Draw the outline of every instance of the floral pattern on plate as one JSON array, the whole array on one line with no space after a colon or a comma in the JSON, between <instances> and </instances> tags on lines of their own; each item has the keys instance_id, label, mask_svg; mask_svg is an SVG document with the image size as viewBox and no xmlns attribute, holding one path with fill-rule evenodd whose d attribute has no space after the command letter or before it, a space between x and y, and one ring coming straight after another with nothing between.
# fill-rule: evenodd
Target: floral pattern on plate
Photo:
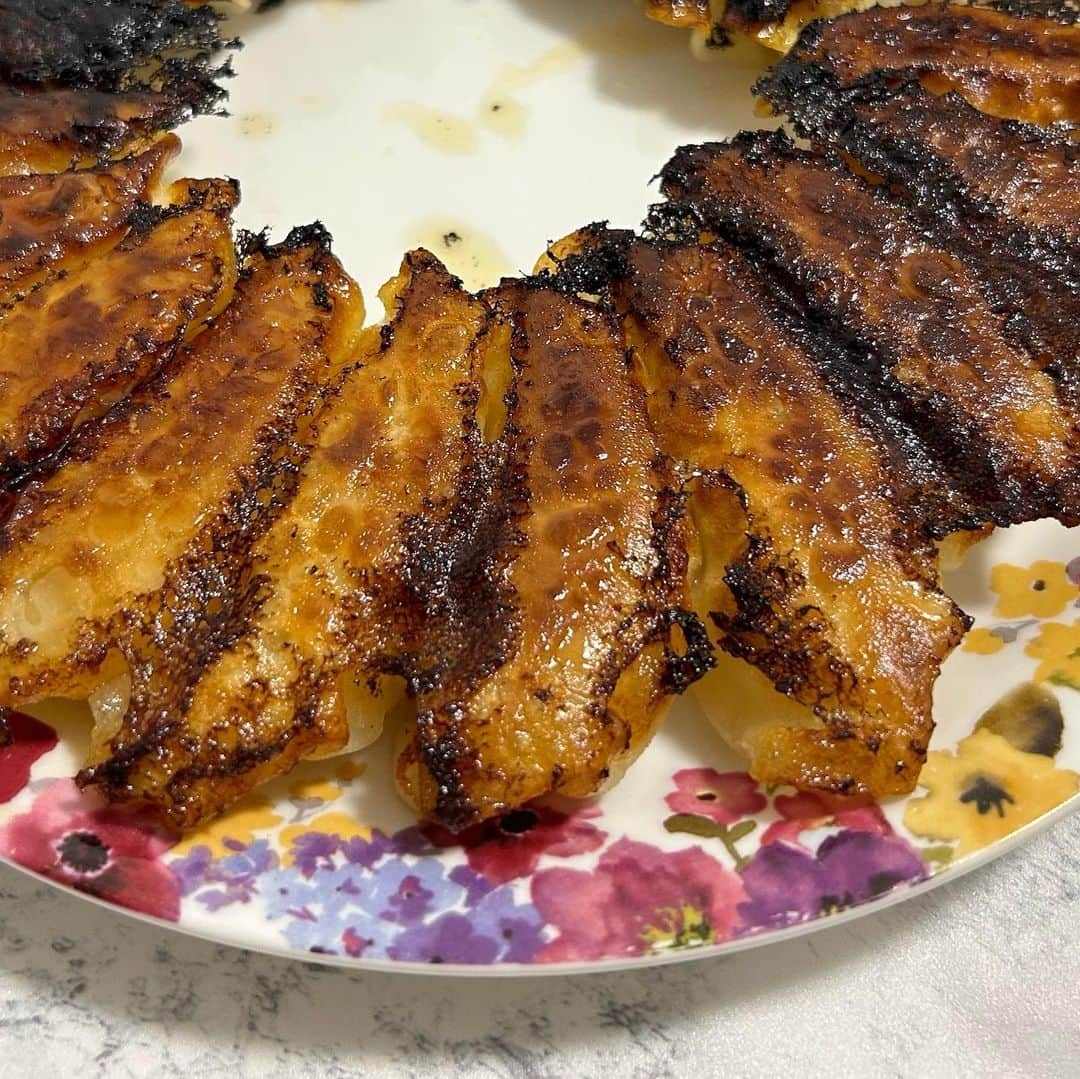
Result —
<instances>
[{"instance_id":1,"label":"floral pattern on plate","mask_svg":"<svg viewBox=\"0 0 1080 1079\"><path fill-rule=\"evenodd\" d=\"M1080 624L1057 621L1080 600L1080 564L1041 559L1025 565L1002 563L988 571L994 610L964 645L969 665L1013 660L998 676L1004 692L972 722L947 722L953 738L931 752L914 795L885 805L863 798L762 788L743 771L700 764L631 774L632 806L614 794L584 804L555 799L520 809L454 836L438 827L407 823L400 807L378 799L365 816L356 810L376 768L353 758L316 765L249 798L203 829L180 838L130 809L106 805L70 779L75 752L42 720L9 712L0 754L0 855L63 885L129 909L225 939L346 961L417 962L470 966L585 964L712 948L820 919L927 881L1077 796L1080 776L1060 761L1070 730L1062 704L1080 685Z\"/></svg>"}]
</instances>

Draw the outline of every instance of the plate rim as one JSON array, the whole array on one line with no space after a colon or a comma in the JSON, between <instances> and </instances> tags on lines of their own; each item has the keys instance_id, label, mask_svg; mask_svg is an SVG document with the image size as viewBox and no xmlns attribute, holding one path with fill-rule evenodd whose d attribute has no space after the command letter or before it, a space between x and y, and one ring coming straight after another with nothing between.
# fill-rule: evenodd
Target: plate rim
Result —
<instances>
[{"instance_id":1,"label":"plate rim","mask_svg":"<svg viewBox=\"0 0 1080 1079\"><path fill-rule=\"evenodd\" d=\"M180 920L173 922L131 909L71 887L0 855L0 866L13 869L39 883L120 916L193 939L280 959L354 972L477 979L571 976L619 973L729 956L765 946L787 942L826 929L843 926L861 917L885 910L980 869L1017 849L1058 822L1080 812L1080 791L1049 811L989 845L937 871L920 881L898 885L887 893L841 911L780 928L764 928L743 937L712 944L671 949L634 956L583 961L557 961L549 963L496 962L483 964L439 963L358 957L304 951L251 939L246 933L226 934L198 929Z\"/></svg>"}]
</instances>

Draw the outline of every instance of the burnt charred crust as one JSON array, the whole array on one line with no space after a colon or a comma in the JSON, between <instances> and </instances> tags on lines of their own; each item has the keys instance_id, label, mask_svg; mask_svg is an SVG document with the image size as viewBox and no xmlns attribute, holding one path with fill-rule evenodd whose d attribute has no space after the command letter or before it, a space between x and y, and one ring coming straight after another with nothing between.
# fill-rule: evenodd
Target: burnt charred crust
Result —
<instances>
[{"instance_id":1,"label":"burnt charred crust","mask_svg":"<svg viewBox=\"0 0 1080 1079\"><path fill-rule=\"evenodd\" d=\"M661 677L661 687L665 693L679 695L707 674L717 663L707 629L695 612L679 607L668 609L666 622L665 668ZM679 651L671 646L671 629L678 626L686 647Z\"/></svg>"},{"instance_id":2,"label":"burnt charred crust","mask_svg":"<svg viewBox=\"0 0 1080 1079\"><path fill-rule=\"evenodd\" d=\"M441 716L430 710L421 711L417 717L417 731L421 761L436 788L434 817L452 831L459 831L476 821L477 810L469 798L462 770L462 762L470 760L471 748L458 731L467 718L460 706L453 704L443 709Z\"/></svg>"},{"instance_id":3,"label":"burnt charred crust","mask_svg":"<svg viewBox=\"0 0 1080 1079\"><path fill-rule=\"evenodd\" d=\"M859 378L873 387L871 395L887 402L900 423L897 433L914 432L948 484L962 495L960 516L947 518L944 534L959 527L958 521L1007 525L1050 515L1071 524L1078 516L1075 476L1047 482L1037 474L1037 462L1017 460L1009 447L989 440L980 429L981 419L962 414L951 399L940 392L916 393L895 377L899 356L892 337L873 327L861 330L852 324L851 313L820 283L821 269L798 253L797 244L787 240L792 226L780 218L768 222L746 196L714 188L709 174L714 165L724 177L729 173L745 183L747 166L766 175L772 170L790 166L804 172L808 180L835 176L835 193L854 191L901 236L917 242L924 234L885 188L874 188L849 172L835 154L814 154L797 148L783 131L743 132L727 142L680 148L662 172L663 193L695 216L700 230L717 234L737 249L766 282L796 310L798 322L823 329L825 337L842 345L847 357L860 357ZM852 227L870 227L857 215L863 211L846 204ZM869 245L881 242L864 231L858 241ZM833 365L832 377L846 373ZM849 228L841 216L840 228ZM895 446L889 456L898 457Z\"/></svg>"},{"instance_id":4,"label":"burnt charred crust","mask_svg":"<svg viewBox=\"0 0 1080 1079\"><path fill-rule=\"evenodd\" d=\"M0 79L21 84L53 82L69 86L121 89L132 72L177 52L192 53L204 61L227 45L236 46L220 37L220 15L208 6L190 7L176 0L101 0L91 3L73 3L69 0L0 0Z\"/></svg>"},{"instance_id":5,"label":"burnt charred crust","mask_svg":"<svg viewBox=\"0 0 1080 1079\"><path fill-rule=\"evenodd\" d=\"M845 87L822 63L805 63L790 56L780 61L758 84L757 92L790 117L797 133L822 148L841 149L871 173L888 182L918 220L926 237L948 249L957 250L977 277L993 310L1011 315L1007 331L1035 356L1076 356L1080 351L1076 296L1080 294L1080 254L1076 226L1053 231L1025 224L1014 212L975 189L980 178L971 172L1011 174L1019 162L1051 159L1066 177L1080 167L1080 148L1063 134L1032 125L983 115L955 93L936 97L914 79L898 85L896 79L878 73ZM938 152L933 143L949 137L956 152L949 155ZM1054 198L1051 182L1046 181L1047 198Z\"/></svg>"},{"instance_id":6,"label":"burnt charred crust","mask_svg":"<svg viewBox=\"0 0 1080 1079\"><path fill-rule=\"evenodd\" d=\"M794 605L791 598L800 594L806 585L798 570L776 551L767 535L750 531L744 553L727 568L724 579L734 599L735 613L710 612L711 619L721 632L720 645L729 654L748 661L765 673L781 693L795 698L824 715L837 714L842 703L849 708L855 699L857 679L849 665L837 659L828 643L828 621L816 607Z\"/></svg>"},{"instance_id":7,"label":"burnt charred crust","mask_svg":"<svg viewBox=\"0 0 1080 1079\"><path fill-rule=\"evenodd\" d=\"M728 29L748 31L767 23L780 23L787 17L791 9L793 0L727 0L724 6L721 21L722 26Z\"/></svg>"}]
</instances>

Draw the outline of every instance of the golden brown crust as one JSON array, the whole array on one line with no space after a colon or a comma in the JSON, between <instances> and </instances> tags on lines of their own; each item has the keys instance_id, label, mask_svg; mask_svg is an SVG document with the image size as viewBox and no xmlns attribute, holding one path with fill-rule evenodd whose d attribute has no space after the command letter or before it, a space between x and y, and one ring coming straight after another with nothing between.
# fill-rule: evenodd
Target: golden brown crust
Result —
<instances>
[{"instance_id":1,"label":"golden brown crust","mask_svg":"<svg viewBox=\"0 0 1080 1079\"><path fill-rule=\"evenodd\" d=\"M147 635L130 637L128 661L136 680L131 705L109 755L84 776L115 799L151 801L177 825L189 827L211 816L260 782L286 771L305 756L342 747L348 736L344 693L353 676L372 677L414 651L409 632L422 629L424 611L394 603L403 594L394 570L405 558L410 521L453 498L467 457L479 438L474 419L488 316L485 308L466 294L433 257L422 252L409 255L394 289L385 294L388 309L398 313L381 333L369 335L354 369L317 417L317 439L290 500L255 544L227 544L231 559L218 576L200 558L191 558L176 576L177 601L164 599ZM238 505L230 529L241 532L251 508ZM213 601L216 625L203 628L197 615Z\"/></svg>"},{"instance_id":2,"label":"golden brown crust","mask_svg":"<svg viewBox=\"0 0 1080 1079\"><path fill-rule=\"evenodd\" d=\"M15 87L0 84L0 176L56 172L139 151L152 142L159 132L171 128L197 111L208 111L211 104L202 102L203 88L194 83L183 83L161 90L145 89L111 92L53 86Z\"/></svg>"},{"instance_id":3,"label":"golden brown crust","mask_svg":"<svg viewBox=\"0 0 1080 1079\"><path fill-rule=\"evenodd\" d=\"M9 489L42 464L80 424L103 414L109 406L158 371L168 361L185 338L225 307L231 297L236 271L230 216L238 194L233 184L224 181L184 182L176 187L177 206L145 209L124 241L100 258L41 284L0 317L0 484Z\"/></svg>"},{"instance_id":4,"label":"golden brown crust","mask_svg":"<svg viewBox=\"0 0 1080 1079\"><path fill-rule=\"evenodd\" d=\"M4 177L0 179L0 305L6 305L48 273L71 269L114 246L123 237L140 207L151 202L165 166L180 152L179 140L169 135L142 154L94 169L53 174Z\"/></svg>"},{"instance_id":5,"label":"golden brown crust","mask_svg":"<svg viewBox=\"0 0 1080 1079\"><path fill-rule=\"evenodd\" d=\"M730 250L631 242L625 247L626 270L614 289L650 383L649 409L662 445L705 477L689 504L700 562L696 606L713 620L722 648L760 668L780 691L813 710L800 727L789 727L779 718L742 735L755 775L764 781L841 791L867 791L879 797L912 789L932 730L931 692L941 662L963 634L963 619L937 586L932 549L905 504L888 455L831 392L815 359L785 327L783 314L770 303L759 281Z\"/></svg>"},{"instance_id":6,"label":"golden brown crust","mask_svg":"<svg viewBox=\"0 0 1080 1079\"><path fill-rule=\"evenodd\" d=\"M680 508L671 488L675 478L659 452L645 414L643 397L625 362L625 344L619 324L612 316L537 282L504 283L491 297L511 329L512 380L497 503L489 506L462 569L466 571L464 599L492 589L492 609L498 611L500 650L478 667L454 642L478 631L477 612L463 605L433 626L428 648L462 656L418 702L418 718L398 769L404 788L423 814L456 829L555 790L575 797L591 794L649 742L671 688L671 633L684 605L685 560Z\"/></svg>"},{"instance_id":7,"label":"golden brown crust","mask_svg":"<svg viewBox=\"0 0 1080 1079\"><path fill-rule=\"evenodd\" d=\"M954 91L978 109L991 115L1042 124L1080 121L1080 30L1068 21L946 4L930 4L923 6L876 7L818 22L805 29L791 55L805 62L826 61L844 82L852 82L877 72L915 74L934 92Z\"/></svg>"},{"instance_id":8,"label":"golden brown crust","mask_svg":"<svg viewBox=\"0 0 1080 1079\"><path fill-rule=\"evenodd\" d=\"M15 499L0 536L0 627L5 677L1 699L8 703L33 701L48 695L85 695L100 681L100 668L113 651L131 647L123 638L167 603L165 592L186 587L179 578L200 569L199 558L240 540L223 534L230 525L246 536L285 498L312 436L310 414L362 312L354 287L326 248L322 234L299 231L287 243L251 254L234 300L214 325L181 351L169 369L98 422L82 427L48 477L29 484ZM236 504L252 517L241 521L226 508Z\"/></svg>"},{"instance_id":9,"label":"golden brown crust","mask_svg":"<svg viewBox=\"0 0 1080 1079\"><path fill-rule=\"evenodd\" d=\"M710 0L645 0L645 11L649 17L670 26L703 31L710 29Z\"/></svg>"}]
</instances>

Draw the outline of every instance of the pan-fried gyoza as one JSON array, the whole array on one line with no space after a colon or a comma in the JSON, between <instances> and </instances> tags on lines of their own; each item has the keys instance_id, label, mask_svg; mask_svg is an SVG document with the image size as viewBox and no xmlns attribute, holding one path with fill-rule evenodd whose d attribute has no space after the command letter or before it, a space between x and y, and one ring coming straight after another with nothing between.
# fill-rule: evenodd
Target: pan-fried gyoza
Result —
<instances>
[{"instance_id":1,"label":"pan-fried gyoza","mask_svg":"<svg viewBox=\"0 0 1080 1079\"><path fill-rule=\"evenodd\" d=\"M991 307L1007 316L1007 334L1035 355L1047 357L1066 379L1073 379L1070 359L1080 355L1080 329L1070 312L1080 287L1080 185L1075 181L1080 164L1080 147L1066 134L981 113L955 94L935 95L913 80L898 86L884 75L843 84L826 59L806 63L791 55L778 63L757 88L772 105L790 116L798 133L823 148L831 146L853 160L868 174L898 190L923 229L940 245L956 252L977 271L978 282Z\"/></svg>"},{"instance_id":2,"label":"pan-fried gyoza","mask_svg":"<svg viewBox=\"0 0 1080 1079\"><path fill-rule=\"evenodd\" d=\"M0 3L0 44L22 34L0 66L0 552L0 713L54 695L90 698L96 721L81 781L112 800L153 806L179 828L198 824L299 762L371 743L395 714L398 786L422 816L456 830L550 793L584 797L608 786L651 739L671 696L697 681L706 710L763 781L838 793L900 794L914 787L931 736L933 682L968 621L941 589L938 563L994 528L1040 517L1080 524L1079 201L1073 133L1040 125L1076 122L1080 32L1070 19L944 5L852 11L857 2L710 5L704 0L649 0L648 13L677 25L745 31L783 52L816 13L848 12L808 27L758 89L810 145L764 131L678 151L661 173L664 197L639 234L590 225L552 248L536 274L472 295L427 251L411 252L382 294L388 320L362 330L363 303L316 225L277 245L229 231L237 189L224 181L159 182L177 144L160 133L183 115L215 106L218 21L206 8L123 0L55 38L40 31L62 0ZM138 34L104 53L126 17L154 8Z\"/></svg>"},{"instance_id":3,"label":"pan-fried gyoza","mask_svg":"<svg viewBox=\"0 0 1080 1079\"><path fill-rule=\"evenodd\" d=\"M115 246L130 229L134 216L153 201L164 168L179 152L179 141L169 135L143 153L99 168L48 174L19 175L0 178L0 305L5 306L49 274L70 270Z\"/></svg>"},{"instance_id":4,"label":"pan-fried gyoza","mask_svg":"<svg viewBox=\"0 0 1080 1079\"><path fill-rule=\"evenodd\" d=\"M651 736L669 680L687 661L666 646L681 613L684 571L678 508L668 504L670 482L625 363L619 324L594 309L543 286L506 288L486 303L467 295L431 256L416 252L386 296L394 317L368 344L318 420L318 437L289 505L209 593L204 567L194 558L161 587L151 629L123 627L121 642L132 684L119 727L107 733L83 777L112 796L153 801L178 825L191 825L300 759L344 747L354 726L358 745L377 737L385 704L371 694L378 682L403 679L418 705L399 768L403 788L424 813L457 827L552 790L588 794ZM194 615L212 605L216 616L204 626ZM189 612L178 610L173 594L194 604Z\"/></svg>"},{"instance_id":5,"label":"pan-fried gyoza","mask_svg":"<svg viewBox=\"0 0 1080 1079\"><path fill-rule=\"evenodd\" d=\"M236 271L230 219L238 195L235 185L225 181L180 181L167 192L170 205L146 208L131 219L132 227L119 244L100 258L47 278L0 315L0 489L8 490L38 468L82 424L99 415L166 364L184 340L207 320L223 310L231 297Z\"/></svg>"},{"instance_id":6,"label":"pan-fried gyoza","mask_svg":"<svg viewBox=\"0 0 1080 1079\"><path fill-rule=\"evenodd\" d=\"M0 634L8 703L20 703L51 695L87 696L105 683L115 692L117 679L130 681L136 648L153 643L167 617L178 635L183 628L204 633L206 649L221 621L210 616L211 588L227 586L234 564L285 497L310 443L312 418L319 395L326 391L363 313L354 287L329 252L322 230L299 230L282 245L249 254L233 301L216 323L178 353L170 365L101 420L84 425L51 463L51 474L29 484L15 496L0 535ZM192 659L162 652L157 674ZM106 725L95 734L95 743L105 745L114 733ZM189 594L197 581L203 589L192 610Z\"/></svg>"},{"instance_id":7,"label":"pan-fried gyoza","mask_svg":"<svg viewBox=\"0 0 1080 1079\"><path fill-rule=\"evenodd\" d=\"M710 677L706 706L751 758L754 774L766 782L887 794L910 789L933 728L930 693L935 672L962 634L965 620L937 584L934 552L913 509L921 475L897 468L901 453L891 454L862 424L872 385L835 394L819 357L829 345L814 341L768 294L767 285L728 247L618 239L626 265L612 287L650 388L649 410L662 445L699 474L690 501L695 556L696 608L709 616L724 650L744 663L726 659ZM763 675L792 702L763 691Z\"/></svg>"}]
</instances>

